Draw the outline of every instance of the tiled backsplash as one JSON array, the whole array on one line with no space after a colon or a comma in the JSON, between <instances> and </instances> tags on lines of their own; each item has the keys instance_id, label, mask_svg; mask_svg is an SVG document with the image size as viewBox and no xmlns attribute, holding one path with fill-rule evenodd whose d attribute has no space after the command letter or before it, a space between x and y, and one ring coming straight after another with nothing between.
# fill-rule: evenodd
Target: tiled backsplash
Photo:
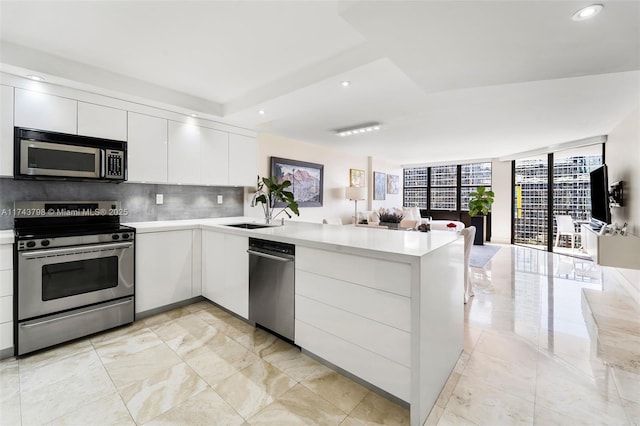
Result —
<instances>
[{"instance_id":1,"label":"tiled backsplash","mask_svg":"<svg viewBox=\"0 0 640 426\"><path fill-rule=\"evenodd\" d=\"M10 178L0 178L0 229L12 229L14 217L10 214L14 201L29 201L34 200L55 201L116 200L122 202L122 207L128 209L128 215L120 217L123 223L130 222L234 216L243 216L243 187L222 187L126 183L117 184L105 183L14 180ZM160 205L155 204L156 194L163 194L164 203ZM217 204L217 195L223 195L223 204Z\"/></svg>"}]
</instances>

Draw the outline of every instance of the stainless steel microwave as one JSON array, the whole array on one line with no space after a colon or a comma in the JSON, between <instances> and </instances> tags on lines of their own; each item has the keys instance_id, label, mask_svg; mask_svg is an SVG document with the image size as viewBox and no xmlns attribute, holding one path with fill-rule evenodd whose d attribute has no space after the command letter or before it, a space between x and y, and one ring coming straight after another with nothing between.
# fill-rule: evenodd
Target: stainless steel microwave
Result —
<instances>
[{"instance_id":1,"label":"stainless steel microwave","mask_svg":"<svg viewBox=\"0 0 640 426\"><path fill-rule=\"evenodd\" d=\"M123 141L112 140L51 132L16 127L14 134L14 178L21 179L89 180L93 181L122 182L127 179L127 143Z\"/></svg>"}]
</instances>

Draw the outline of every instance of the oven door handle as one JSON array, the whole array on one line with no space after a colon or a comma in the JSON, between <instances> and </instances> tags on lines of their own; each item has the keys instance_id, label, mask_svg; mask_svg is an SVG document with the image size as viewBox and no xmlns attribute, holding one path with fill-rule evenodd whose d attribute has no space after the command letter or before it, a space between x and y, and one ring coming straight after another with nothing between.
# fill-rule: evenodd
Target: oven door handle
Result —
<instances>
[{"instance_id":1,"label":"oven door handle","mask_svg":"<svg viewBox=\"0 0 640 426\"><path fill-rule=\"evenodd\" d=\"M76 247L53 249L25 252L21 252L19 256L26 258L31 258L48 256L72 254L83 254L81 253L103 250L121 249L133 247L133 242L122 242L120 243L111 243Z\"/></svg>"},{"instance_id":2,"label":"oven door handle","mask_svg":"<svg viewBox=\"0 0 640 426\"><path fill-rule=\"evenodd\" d=\"M20 324L21 327L28 328L39 326L49 323L67 319L73 317L112 308L118 306L132 303L134 299L129 299L124 301L107 305L92 309L74 313L67 315L37 322L33 323Z\"/></svg>"}]
</instances>

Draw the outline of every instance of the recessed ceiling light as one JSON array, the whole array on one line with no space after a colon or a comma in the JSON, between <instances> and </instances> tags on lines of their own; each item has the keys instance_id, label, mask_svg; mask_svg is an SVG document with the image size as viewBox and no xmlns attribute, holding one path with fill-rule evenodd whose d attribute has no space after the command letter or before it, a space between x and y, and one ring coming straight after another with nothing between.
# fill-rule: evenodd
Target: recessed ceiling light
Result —
<instances>
[{"instance_id":1,"label":"recessed ceiling light","mask_svg":"<svg viewBox=\"0 0 640 426\"><path fill-rule=\"evenodd\" d=\"M585 7L579 10L572 15L572 19L575 21L579 21L588 19L592 18L598 14L603 8L603 4L596 4L589 6Z\"/></svg>"},{"instance_id":2,"label":"recessed ceiling light","mask_svg":"<svg viewBox=\"0 0 640 426\"><path fill-rule=\"evenodd\" d=\"M350 81L342 81L341 84L343 87L347 87L350 86L351 82L350 84Z\"/></svg>"},{"instance_id":3,"label":"recessed ceiling light","mask_svg":"<svg viewBox=\"0 0 640 426\"><path fill-rule=\"evenodd\" d=\"M260 110L259 109L258 114L263 115L265 114L265 111L264 110Z\"/></svg>"},{"instance_id":4,"label":"recessed ceiling light","mask_svg":"<svg viewBox=\"0 0 640 426\"><path fill-rule=\"evenodd\" d=\"M34 81L44 81L45 79L43 77L36 75L27 75L26 77Z\"/></svg>"},{"instance_id":5,"label":"recessed ceiling light","mask_svg":"<svg viewBox=\"0 0 640 426\"><path fill-rule=\"evenodd\" d=\"M196 118L198 116L194 113L192 113L191 116L192 117Z\"/></svg>"}]
</instances>

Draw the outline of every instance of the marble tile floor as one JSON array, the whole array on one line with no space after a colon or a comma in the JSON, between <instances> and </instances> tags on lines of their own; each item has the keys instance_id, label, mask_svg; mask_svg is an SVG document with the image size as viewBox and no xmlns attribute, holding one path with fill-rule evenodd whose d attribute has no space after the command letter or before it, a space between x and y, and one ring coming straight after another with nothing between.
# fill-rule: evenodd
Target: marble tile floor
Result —
<instances>
[{"instance_id":1,"label":"marble tile floor","mask_svg":"<svg viewBox=\"0 0 640 426\"><path fill-rule=\"evenodd\" d=\"M294 425L301 424L322 425L409 424L408 411L311 359L293 347L263 331L254 328L204 301L136 322L135 324L25 357L0 361L0 425ZM429 425L598 425L640 425L640 366L634 360L640 352L633 335L625 334L626 328L618 326L638 307L615 310L616 299L628 302L614 281L604 282L602 271L590 262L522 247L504 246L483 269L472 269L475 295L465 307L464 351L425 424ZM582 288L601 293L613 310L605 312L617 328L606 335L606 351L591 338L582 308Z\"/></svg>"}]
</instances>

